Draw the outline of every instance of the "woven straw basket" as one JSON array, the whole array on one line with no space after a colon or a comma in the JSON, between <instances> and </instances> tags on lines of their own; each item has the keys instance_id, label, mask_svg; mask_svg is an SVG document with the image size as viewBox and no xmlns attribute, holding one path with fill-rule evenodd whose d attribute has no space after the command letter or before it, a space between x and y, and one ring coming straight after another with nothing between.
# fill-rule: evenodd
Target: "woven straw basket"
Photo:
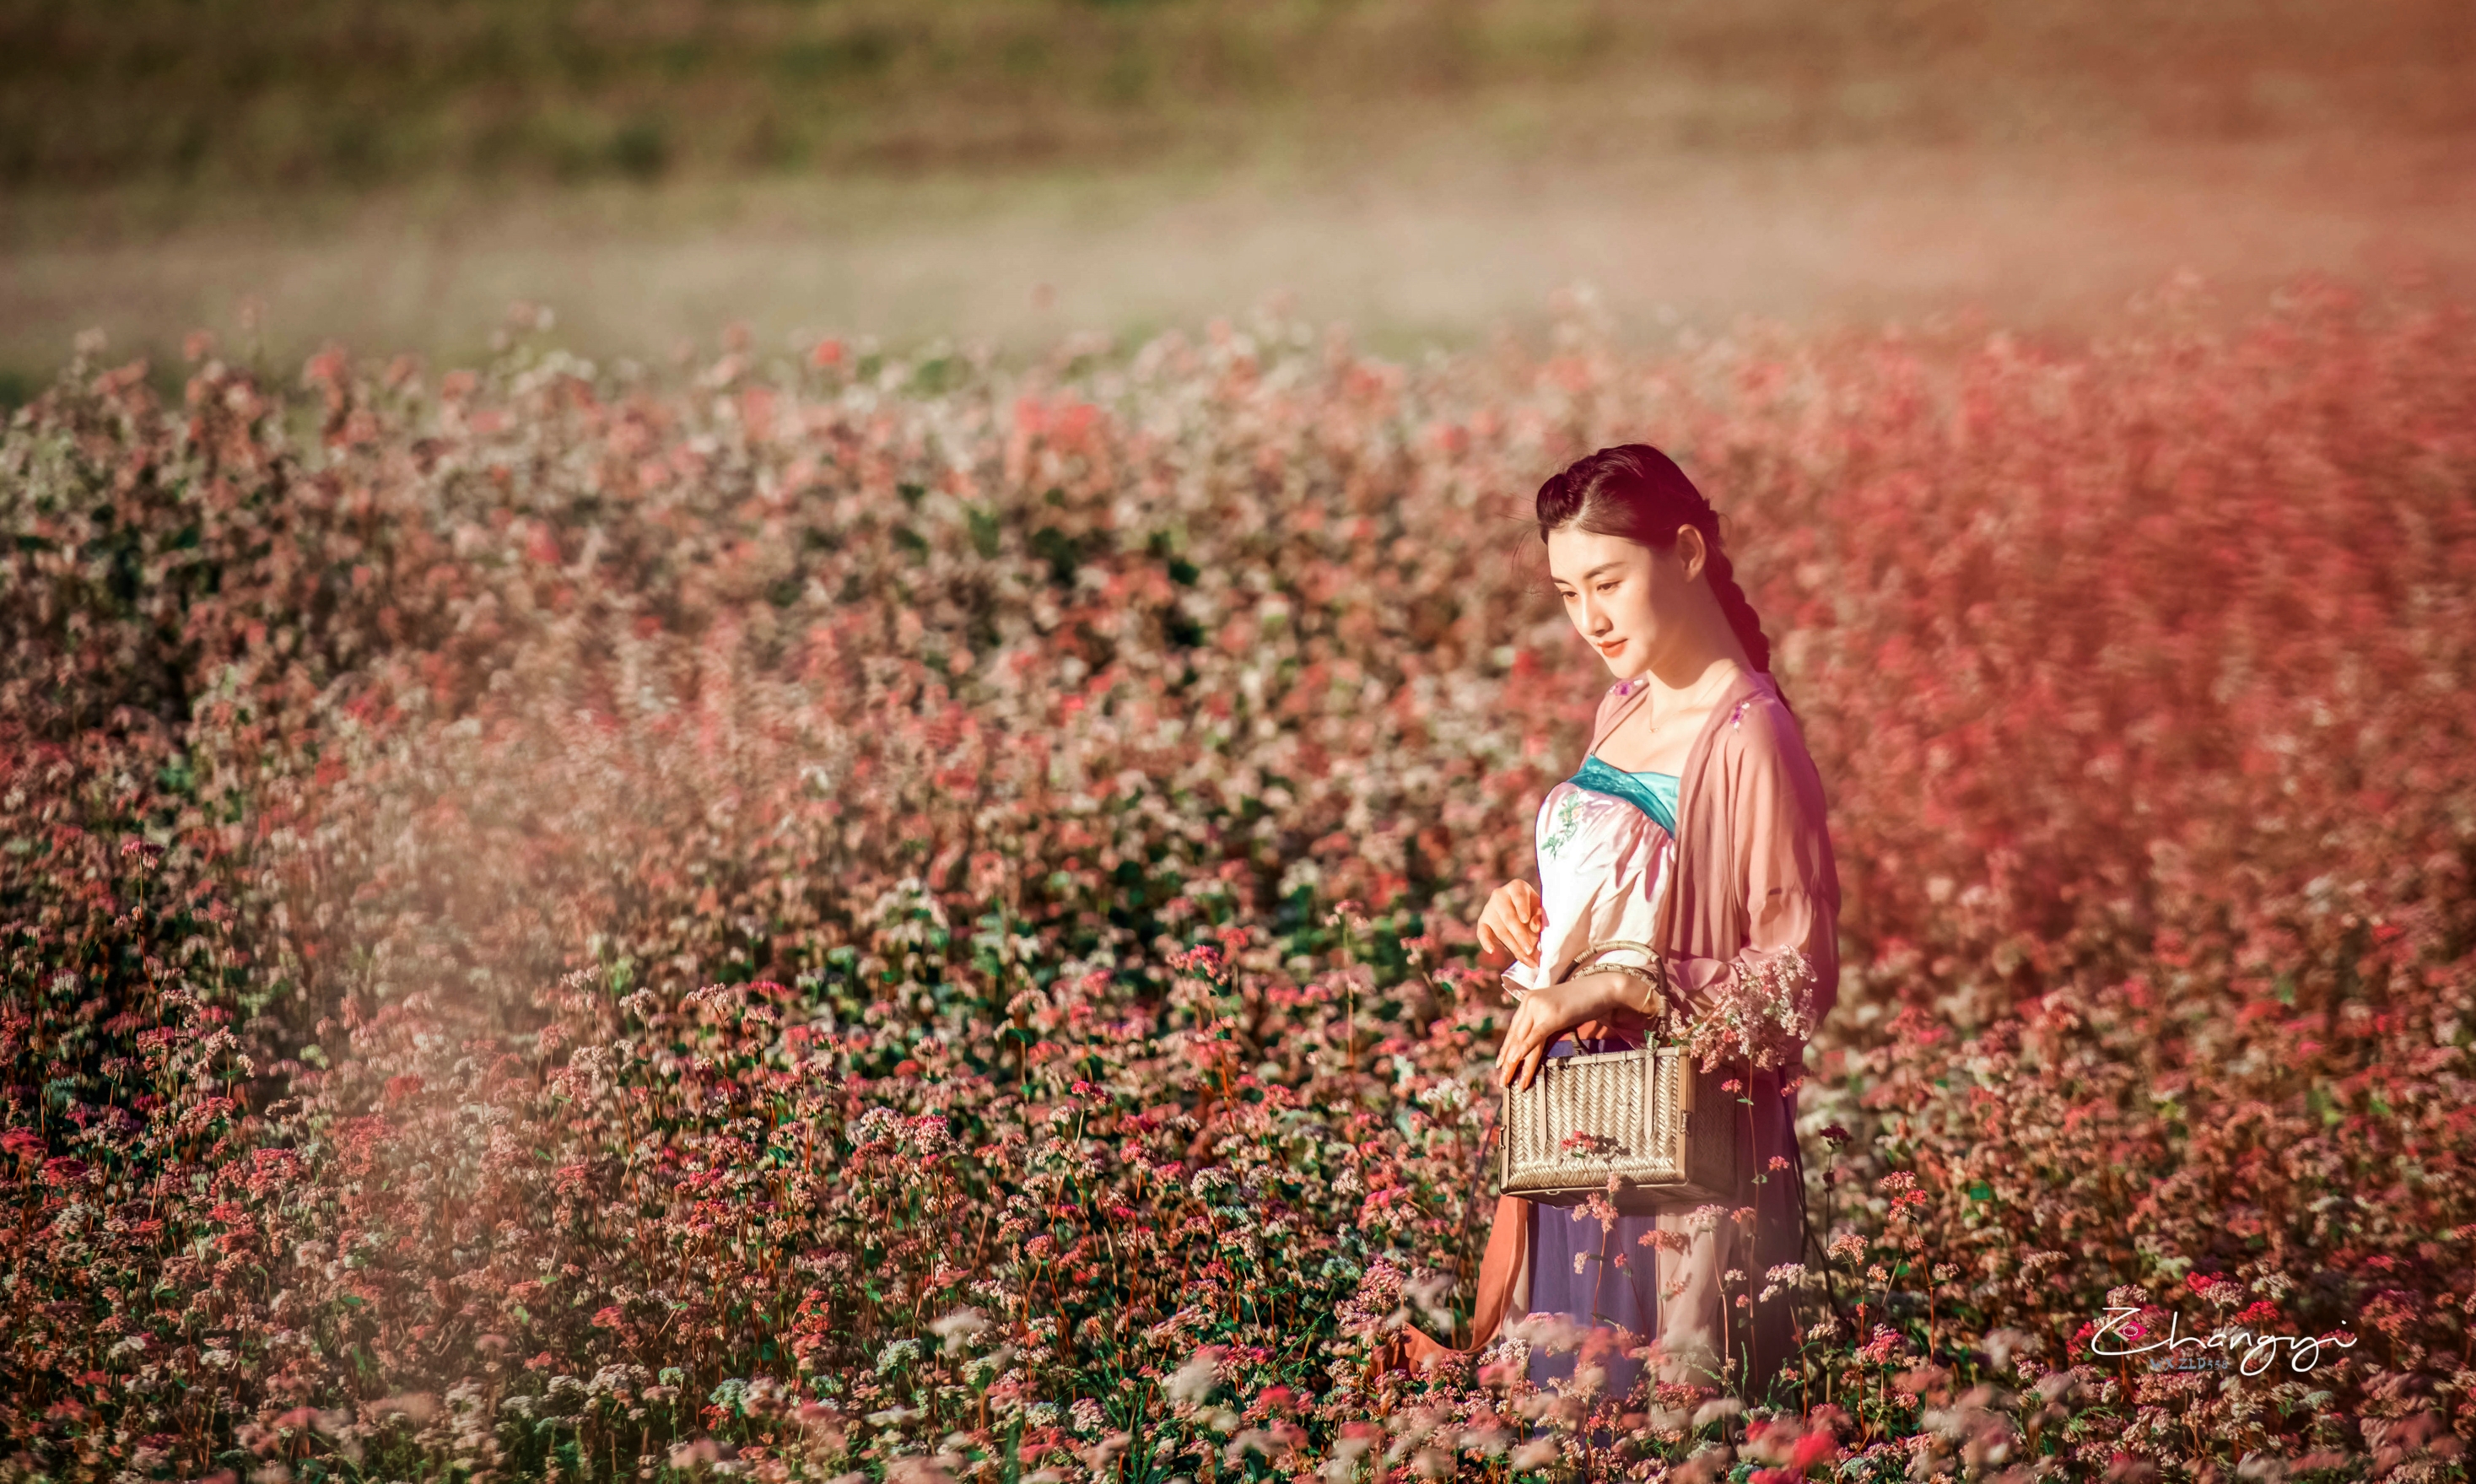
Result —
<instances>
[{"instance_id":1,"label":"woven straw basket","mask_svg":"<svg viewBox=\"0 0 2476 1484\"><path fill-rule=\"evenodd\" d=\"M1642 1211L1735 1200L1744 1173L1736 1095L1719 1085L1731 1075L1724 1067L1706 1073L1696 1070L1684 1047L1659 1044L1663 1035L1646 1049L1546 1059L1528 1089L1505 1089L1501 1110L1500 1192L1554 1205L1574 1205L1618 1181L1610 1200L1620 1210ZM1591 1136L1587 1145L1566 1146L1576 1135Z\"/></svg>"}]
</instances>

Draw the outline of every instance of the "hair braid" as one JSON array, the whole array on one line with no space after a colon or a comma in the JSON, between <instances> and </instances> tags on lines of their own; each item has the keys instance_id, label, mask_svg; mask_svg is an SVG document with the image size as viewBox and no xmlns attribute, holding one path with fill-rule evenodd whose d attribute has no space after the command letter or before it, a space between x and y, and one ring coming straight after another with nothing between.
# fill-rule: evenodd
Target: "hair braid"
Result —
<instances>
[{"instance_id":1,"label":"hair braid","mask_svg":"<svg viewBox=\"0 0 2476 1484\"><path fill-rule=\"evenodd\" d=\"M1771 646L1762 628L1760 617L1734 576L1733 566L1716 532L1705 532L1708 558L1705 571L1719 604L1755 670L1770 674Z\"/></svg>"}]
</instances>

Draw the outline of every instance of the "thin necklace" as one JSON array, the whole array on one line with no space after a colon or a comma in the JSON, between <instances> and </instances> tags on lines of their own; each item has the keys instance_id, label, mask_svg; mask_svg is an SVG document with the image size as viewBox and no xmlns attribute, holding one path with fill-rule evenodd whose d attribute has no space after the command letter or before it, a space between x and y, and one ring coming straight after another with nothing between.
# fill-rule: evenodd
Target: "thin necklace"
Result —
<instances>
[{"instance_id":1,"label":"thin necklace","mask_svg":"<svg viewBox=\"0 0 2476 1484\"><path fill-rule=\"evenodd\" d=\"M1694 691L1672 708L1673 712L1689 712L1713 686L1715 680L1723 680L1736 668L1731 661L1714 667L1716 673L1705 678ZM1649 683L1647 671L1645 676L1637 680L1644 693L1643 705L1648 703ZM1654 732L1663 724L1662 720L1653 720L1647 725ZM1626 718L1620 718L1618 725L1622 725ZM1614 734L1615 728L1611 728L1610 735Z\"/></svg>"}]
</instances>

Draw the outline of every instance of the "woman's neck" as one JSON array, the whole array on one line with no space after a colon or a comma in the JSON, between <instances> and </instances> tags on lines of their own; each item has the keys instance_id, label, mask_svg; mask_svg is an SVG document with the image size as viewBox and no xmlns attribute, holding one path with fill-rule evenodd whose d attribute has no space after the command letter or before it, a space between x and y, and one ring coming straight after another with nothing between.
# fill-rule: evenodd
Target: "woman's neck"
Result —
<instances>
[{"instance_id":1,"label":"woman's neck","mask_svg":"<svg viewBox=\"0 0 2476 1484\"><path fill-rule=\"evenodd\" d=\"M1735 677L1752 670L1741 646L1729 632L1724 643L1693 646L1693 653L1666 655L1627 683L1647 687L1648 695L1602 739L1596 753L1608 764L1625 771L1679 773L1701 727Z\"/></svg>"},{"instance_id":2,"label":"woman's neck","mask_svg":"<svg viewBox=\"0 0 2476 1484\"><path fill-rule=\"evenodd\" d=\"M1666 652L1653 656L1649 665L1627 681L1633 685L1647 685L1652 692L1647 704L1654 708L1674 705L1702 687L1721 683L1713 679L1714 672L1730 667L1749 671L1753 668L1741 641L1715 607L1700 614Z\"/></svg>"}]
</instances>

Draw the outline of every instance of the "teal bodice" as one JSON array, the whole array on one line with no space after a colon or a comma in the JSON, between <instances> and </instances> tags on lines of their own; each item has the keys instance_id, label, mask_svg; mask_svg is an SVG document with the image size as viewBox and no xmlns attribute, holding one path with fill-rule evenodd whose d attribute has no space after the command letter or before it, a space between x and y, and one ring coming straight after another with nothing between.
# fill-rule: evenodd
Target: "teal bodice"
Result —
<instances>
[{"instance_id":1,"label":"teal bodice","mask_svg":"<svg viewBox=\"0 0 2476 1484\"><path fill-rule=\"evenodd\" d=\"M1676 827L1675 814L1679 784L1679 776L1657 772L1628 772L1612 767L1595 754L1587 756L1572 780L1575 786L1623 800L1641 810L1672 837Z\"/></svg>"}]
</instances>

